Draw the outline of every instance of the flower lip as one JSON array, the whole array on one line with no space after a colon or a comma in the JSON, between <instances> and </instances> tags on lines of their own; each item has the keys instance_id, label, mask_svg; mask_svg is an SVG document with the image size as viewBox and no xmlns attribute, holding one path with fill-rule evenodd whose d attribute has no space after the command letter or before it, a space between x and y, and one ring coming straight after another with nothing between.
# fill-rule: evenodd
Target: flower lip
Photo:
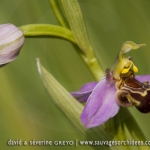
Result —
<instances>
[{"instance_id":1,"label":"flower lip","mask_svg":"<svg viewBox=\"0 0 150 150\"><path fill-rule=\"evenodd\" d=\"M129 95L129 93L125 91L121 90L118 90L116 93L116 99L119 105L123 106L124 107L131 107L133 105L131 101L129 100L127 96Z\"/></svg>"},{"instance_id":2,"label":"flower lip","mask_svg":"<svg viewBox=\"0 0 150 150\"><path fill-rule=\"evenodd\" d=\"M117 95L118 97L117 101L123 104L121 101L124 101L125 103L125 98L126 98L128 102L128 103L132 103L132 105L134 105L139 111L143 113L147 113L150 112L150 86L148 81L150 81L150 75L146 75L148 76L137 76L135 79L133 75L131 78L127 78L122 85L120 89L122 89L118 92L126 92L126 96L124 96L124 99L121 100L119 96L120 95ZM147 81L145 82L141 82L137 80L136 79L136 78L140 78L138 79L141 80L145 79Z\"/></svg>"}]
</instances>

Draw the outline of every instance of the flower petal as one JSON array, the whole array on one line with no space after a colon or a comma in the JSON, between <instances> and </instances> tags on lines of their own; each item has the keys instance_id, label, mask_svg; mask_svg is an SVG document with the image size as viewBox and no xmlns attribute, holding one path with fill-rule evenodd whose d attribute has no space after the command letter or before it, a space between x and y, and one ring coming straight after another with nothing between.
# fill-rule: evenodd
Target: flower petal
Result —
<instances>
[{"instance_id":1,"label":"flower petal","mask_svg":"<svg viewBox=\"0 0 150 150\"><path fill-rule=\"evenodd\" d=\"M81 120L83 124L84 124L86 128L89 128L101 125L102 124L108 120L110 118L116 115L119 110L120 107L116 101L115 95L116 91L115 84L112 82L108 81L107 82L105 77L101 79L101 80L96 86L93 90L92 94L90 96L87 101L86 105L81 115Z\"/></svg>"},{"instance_id":2,"label":"flower petal","mask_svg":"<svg viewBox=\"0 0 150 150\"><path fill-rule=\"evenodd\" d=\"M143 82L149 81L150 83L150 75L138 75L140 76L135 76L135 77L138 81Z\"/></svg>"},{"instance_id":3,"label":"flower petal","mask_svg":"<svg viewBox=\"0 0 150 150\"><path fill-rule=\"evenodd\" d=\"M89 83L88 83L84 85L81 87L81 91L84 92L89 91L94 89L94 87L99 83L97 82L91 82Z\"/></svg>"},{"instance_id":4,"label":"flower petal","mask_svg":"<svg viewBox=\"0 0 150 150\"><path fill-rule=\"evenodd\" d=\"M79 102L86 102L88 98L92 92L92 91L97 84L99 82L92 82L88 83L82 86L80 90L80 91L75 92L71 92L71 95L76 98Z\"/></svg>"}]
</instances>

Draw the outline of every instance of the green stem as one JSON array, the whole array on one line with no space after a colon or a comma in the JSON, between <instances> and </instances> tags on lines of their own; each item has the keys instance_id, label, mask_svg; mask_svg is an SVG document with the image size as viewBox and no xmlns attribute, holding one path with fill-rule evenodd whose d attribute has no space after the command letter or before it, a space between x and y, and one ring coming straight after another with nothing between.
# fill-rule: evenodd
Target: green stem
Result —
<instances>
[{"instance_id":1,"label":"green stem","mask_svg":"<svg viewBox=\"0 0 150 150\"><path fill-rule=\"evenodd\" d=\"M98 81L102 78L104 74L94 54L94 51L91 45L88 34L84 20L80 6L77 0L61 0L61 2L63 9L65 13L65 15L69 24L74 37L76 42L78 46L82 52L83 53L79 53L81 56L96 80Z\"/></svg>"},{"instance_id":2,"label":"green stem","mask_svg":"<svg viewBox=\"0 0 150 150\"><path fill-rule=\"evenodd\" d=\"M49 0L49 2L54 12L57 19L61 26L68 28L68 23L67 23L65 18L62 14L62 12L60 8L60 6L57 0Z\"/></svg>"},{"instance_id":3,"label":"green stem","mask_svg":"<svg viewBox=\"0 0 150 150\"><path fill-rule=\"evenodd\" d=\"M93 53L93 57L90 58L92 59L88 59L83 55L81 56L86 64L87 64L88 67L96 81L100 81L100 80L104 75L104 73L102 69L100 68L102 68L99 63L97 59L94 55Z\"/></svg>"},{"instance_id":4,"label":"green stem","mask_svg":"<svg viewBox=\"0 0 150 150\"><path fill-rule=\"evenodd\" d=\"M23 32L25 37L26 36L53 36L61 38L63 38L70 41L74 43L76 43L74 37L72 33L69 29L62 27L54 25L46 24L28 24L30 25L25 25L20 27L20 28Z\"/></svg>"}]
</instances>

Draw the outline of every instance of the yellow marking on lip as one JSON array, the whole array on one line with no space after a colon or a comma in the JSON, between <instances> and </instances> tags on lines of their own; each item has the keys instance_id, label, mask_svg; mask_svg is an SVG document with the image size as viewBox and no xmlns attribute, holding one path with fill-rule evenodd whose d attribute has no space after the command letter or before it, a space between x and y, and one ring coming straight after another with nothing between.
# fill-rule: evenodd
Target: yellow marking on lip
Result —
<instances>
[{"instance_id":1,"label":"yellow marking on lip","mask_svg":"<svg viewBox=\"0 0 150 150\"><path fill-rule=\"evenodd\" d=\"M149 90L145 90L143 93L137 90L137 91L132 90L129 86L129 88L127 87L123 87L120 89L127 91L131 91L129 92L133 93L137 94L135 93L142 95L140 96L144 97L148 94L147 91ZM133 89L134 89L134 88L133 87ZM136 89L136 88L135 87L135 89Z\"/></svg>"}]
</instances>

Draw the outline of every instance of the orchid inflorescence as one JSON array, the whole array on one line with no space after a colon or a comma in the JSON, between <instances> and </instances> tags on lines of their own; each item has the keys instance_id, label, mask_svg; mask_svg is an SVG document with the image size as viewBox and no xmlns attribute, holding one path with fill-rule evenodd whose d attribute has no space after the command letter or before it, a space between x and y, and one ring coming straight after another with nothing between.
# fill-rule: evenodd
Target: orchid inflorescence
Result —
<instances>
[{"instance_id":1,"label":"orchid inflorescence","mask_svg":"<svg viewBox=\"0 0 150 150\"><path fill-rule=\"evenodd\" d=\"M132 41L128 41L123 44L121 50L118 54L114 64L111 69L107 68L104 73L101 65L95 56L94 50L91 44L83 17L78 0L60 0L60 2L52 0L49 0L52 8L60 25L46 24L30 24L17 27L10 23L0 25L0 67L4 66L17 58L24 43L25 37L35 37L48 36L66 39L74 44L80 49L78 54L80 55L95 80L100 82L93 82L85 84L79 91L70 93L41 65L39 57L36 59L38 71L44 86L54 104L65 114L68 119L78 130L86 140L108 140L117 139L121 140L126 138L125 129L132 132L130 137L143 141L146 139L140 128L127 109L125 109L125 112L112 119L113 123L113 127L107 127L108 124L101 126L104 123L109 119L113 117L119 112L120 106L127 107L135 106L140 112L145 113L150 112L150 87L149 83L150 79L150 75L138 76L134 76L138 71L138 69L133 62L131 57L124 57L131 50L136 50L146 45L144 44L136 44ZM124 118L130 115L130 123L121 122L122 115L126 115ZM117 117L118 117L119 122L116 126L115 122ZM85 128L92 128L98 126L100 127L88 130ZM80 103L86 102L85 107ZM114 125L115 125L117 130L113 129ZM136 127L135 131L132 127Z\"/></svg>"},{"instance_id":2,"label":"orchid inflorescence","mask_svg":"<svg viewBox=\"0 0 150 150\"><path fill-rule=\"evenodd\" d=\"M123 44L123 45L116 59L114 66L110 69L106 69L104 77L98 83L96 82L89 83L83 86L80 91L75 92L71 92L72 95L81 102L83 102L87 101L83 111L81 115L81 120L83 124L84 124L86 128L89 128L101 125L105 122L110 118L114 116L118 113L120 106L127 107L131 106L135 106L140 112L144 113L148 113L150 110L150 86L148 80L149 82L150 77L149 75L143 76L135 76L135 73L139 72L138 71L138 69L134 64L131 57L125 57L125 53L129 52L131 49L135 50L141 47L145 46L145 44L135 44L134 42L128 41Z\"/></svg>"}]
</instances>

